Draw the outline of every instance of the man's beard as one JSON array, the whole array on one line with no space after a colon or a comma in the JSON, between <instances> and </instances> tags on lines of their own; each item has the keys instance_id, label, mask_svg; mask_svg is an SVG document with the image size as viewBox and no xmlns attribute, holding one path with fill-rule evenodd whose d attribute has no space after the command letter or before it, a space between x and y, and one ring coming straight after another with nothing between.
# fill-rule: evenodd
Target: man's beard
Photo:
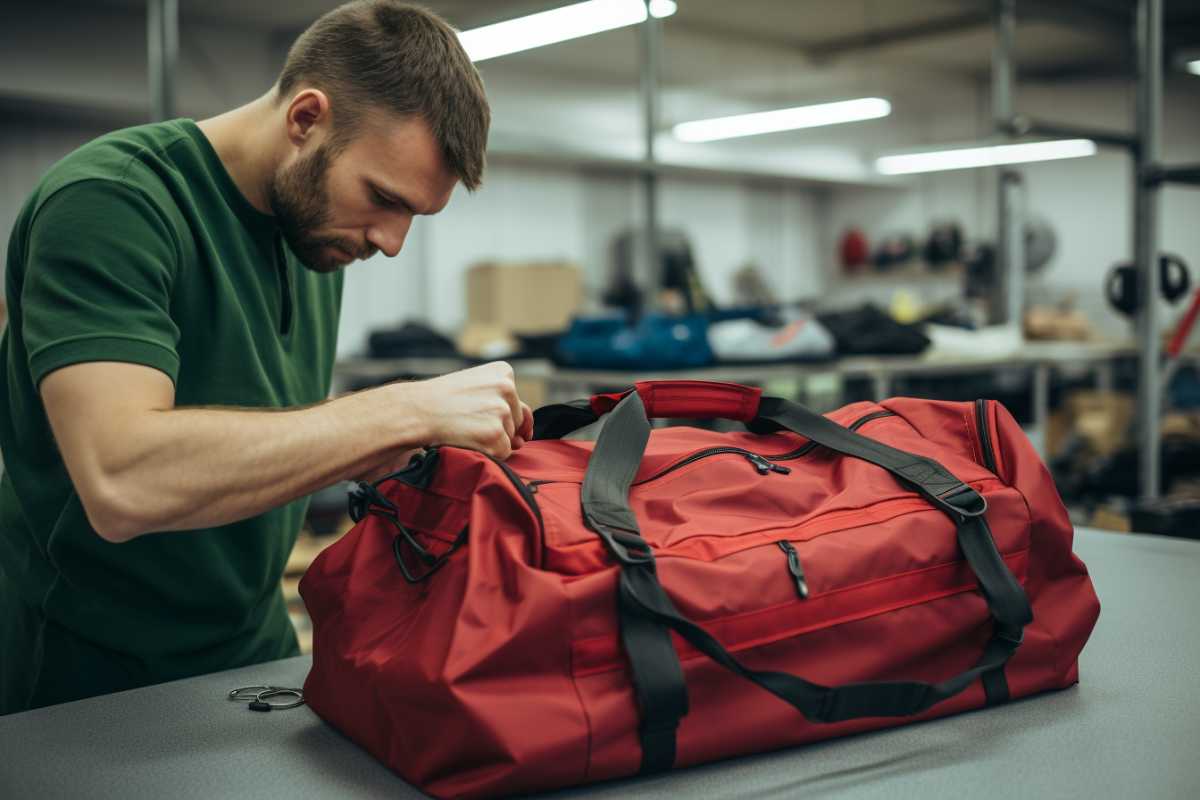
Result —
<instances>
[{"instance_id":1,"label":"man's beard","mask_svg":"<svg viewBox=\"0 0 1200 800\"><path fill-rule=\"evenodd\" d=\"M332 160L328 145L323 144L308 157L275 174L268 186L268 201L285 240L300 261L311 270L323 273L334 272L346 265L328 252L329 248L334 247L353 257L365 257L356 244L344 238L321 236L314 233L330 220L326 174Z\"/></svg>"}]
</instances>

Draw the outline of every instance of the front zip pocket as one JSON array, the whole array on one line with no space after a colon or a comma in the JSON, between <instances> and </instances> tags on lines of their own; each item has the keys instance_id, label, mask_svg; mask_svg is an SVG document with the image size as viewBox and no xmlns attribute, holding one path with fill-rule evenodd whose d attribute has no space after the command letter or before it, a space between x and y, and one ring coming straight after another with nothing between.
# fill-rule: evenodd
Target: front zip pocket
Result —
<instances>
[{"instance_id":1,"label":"front zip pocket","mask_svg":"<svg viewBox=\"0 0 1200 800\"><path fill-rule=\"evenodd\" d=\"M786 555L788 570L794 582L798 594L801 599L805 599L810 595L806 579L798 553L792 544L786 540L781 540L776 543Z\"/></svg>"}]
</instances>

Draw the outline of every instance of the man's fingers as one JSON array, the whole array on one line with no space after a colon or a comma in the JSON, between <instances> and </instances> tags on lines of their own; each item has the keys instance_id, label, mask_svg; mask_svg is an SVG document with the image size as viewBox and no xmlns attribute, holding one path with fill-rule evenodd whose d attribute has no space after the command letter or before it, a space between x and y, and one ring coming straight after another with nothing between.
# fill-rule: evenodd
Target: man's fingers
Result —
<instances>
[{"instance_id":1,"label":"man's fingers","mask_svg":"<svg viewBox=\"0 0 1200 800\"><path fill-rule=\"evenodd\" d=\"M506 460L512 453L512 447L509 438L504 438L496 444L492 450L491 455L498 460Z\"/></svg>"},{"instance_id":2,"label":"man's fingers","mask_svg":"<svg viewBox=\"0 0 1200 800\"><path fill-rule=\"evenodd\" d=\"M508 401L510 408L511 416L509 420L512 424L512 429L509 431L510 439L518 433L518 429L523 425L524 404L520 400L515 390L515 385L510 396L504 398Z\"/></svg>"},{"instance_id":3,"label":"man's fingers","mask_svg":"<svg viewBox=\"0 0 1200 800\"><path fill-rule=\"evenodd\" d=\"M511 409L505 409L499 412L501 415L501 420L504 432L510 442L517 432L517 423L511 414Z\"/></svg>"},{"instance_id":4,"label":"man's fingers","mask_svg":"<svg viewBox=\"0 0 1200 800\"><path fill-rule=\"evenodd\" d=\"M517 432L519 437L526 441L531 440L533 433L533 414L532 410L528 404L521 402L521 406L523 414L521 423Z\"/></svg>"}]
</instances>

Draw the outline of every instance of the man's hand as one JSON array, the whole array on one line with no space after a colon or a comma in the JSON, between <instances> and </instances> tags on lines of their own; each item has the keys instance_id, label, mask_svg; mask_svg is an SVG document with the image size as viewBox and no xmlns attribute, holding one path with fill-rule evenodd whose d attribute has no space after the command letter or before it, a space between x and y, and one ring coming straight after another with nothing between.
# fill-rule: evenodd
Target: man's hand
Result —
<instances>
[{"instance_id":1,"label":"man's hand","mask_svg":"<svg viewBox=\"0 0 1200 800\"><path fill-rule=\"evenodd\" d=\"M513 370L506 362L495 362L429 380L403 385L412 410L423 422L421 429L427 434L429 445L447 445L477 450L500 460L506 459L532 435L532 411L517 395Z\"/></svg>"}]
</instances>

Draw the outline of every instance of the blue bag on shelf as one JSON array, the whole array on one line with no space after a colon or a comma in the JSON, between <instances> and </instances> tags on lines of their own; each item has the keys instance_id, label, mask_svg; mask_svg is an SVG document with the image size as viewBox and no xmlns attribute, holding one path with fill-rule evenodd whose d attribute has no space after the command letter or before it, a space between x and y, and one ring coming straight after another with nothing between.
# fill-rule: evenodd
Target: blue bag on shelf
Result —
<instances>
[{"instance_id":1,"label":"blue bag on shelf","mask_svg":"<svg viewBox=\"0 0 1200 800\"><path fill-rule=\"evenodd\" d=\"M704 367L712 364L715 359L707 337L709 317L701 315L674 316L658 313L646 313L633 323L624 313L611 315L575 318L558 342L556 360L560 365L593 369L663 370Z\"/></svg>"}]
</instances>

